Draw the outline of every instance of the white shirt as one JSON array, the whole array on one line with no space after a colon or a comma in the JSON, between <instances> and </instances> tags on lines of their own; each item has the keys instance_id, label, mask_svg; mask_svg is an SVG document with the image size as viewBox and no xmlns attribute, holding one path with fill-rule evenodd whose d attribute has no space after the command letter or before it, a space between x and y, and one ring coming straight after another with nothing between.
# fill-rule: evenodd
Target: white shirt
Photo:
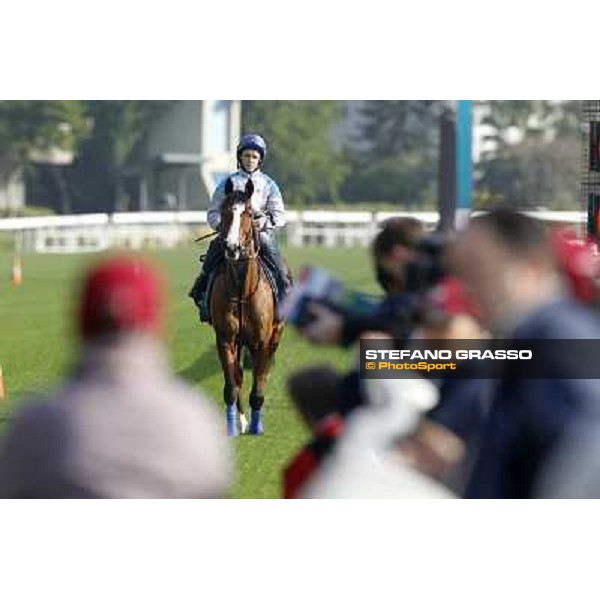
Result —
<instances>
[{"instance_id":1,"label":"white shirt","mask_svg":"<svg viewBox=\"0 0 600 600\"><path fill-rule=\"evenodd\" d=\"M251 175L240 169L228 177L232 180L234 190L243 191L249 178L251 178L254 186L254 192L251 199L251 204L254 210L266 212L271 216L267 219L266 230L285 226L285 208L281 193L275 181L261 171L256 169ZM225 197L225 186L227 179L224 179L215 190L208 210L207 217L210 227L216 230L220 222L221 205Z\"/></svg>"}]
</instances>

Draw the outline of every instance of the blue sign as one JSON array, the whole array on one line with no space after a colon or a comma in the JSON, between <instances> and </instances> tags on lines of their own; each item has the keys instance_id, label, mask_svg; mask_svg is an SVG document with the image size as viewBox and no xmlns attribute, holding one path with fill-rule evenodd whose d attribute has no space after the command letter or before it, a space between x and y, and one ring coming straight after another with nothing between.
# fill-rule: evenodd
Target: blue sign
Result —
<instances>
[{"instance_id":1,"label":"blue sign","mask_svg":"<svg viewBox=\"0 0 600 600\"><path fill-rule=\"evenodd\" d=\"M459 229L467 219L472 207L473 186L472 179L472 101L467 100L457 101L456 130L456 224Z\"/></svg>"}]
</instances>

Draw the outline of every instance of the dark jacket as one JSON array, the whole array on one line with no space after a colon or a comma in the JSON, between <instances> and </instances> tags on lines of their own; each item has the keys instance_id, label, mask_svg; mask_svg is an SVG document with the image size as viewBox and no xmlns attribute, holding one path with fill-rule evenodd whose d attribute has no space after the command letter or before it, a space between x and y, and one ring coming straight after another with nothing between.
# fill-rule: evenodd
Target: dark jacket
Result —
<instances>
[{"instance_id":1,"label":"dark jacket","mask_svg":"<svg viewBox=\"0 0 600 600\"><path fill-rule=\"evenodd\" d=\"M537 479L548 458L562 440L569 426L587 404L600 399L600 380L569 379L569 370L563 367L568 362L552 352L552 340L569 339L600 339L600 320L598 315L574 301L561 299L550 303L534 311L518 325L511 336L512 340L548 340L547 348L551 350L545 355L543 367L548 373L548 379L528 379L512 377L510 372L506 372L497 383L493 396L490 413L483 432L482 446L465 495L470 498L526 498L532 496Z\"/></svg>"},{"instance_id":2,"label":"dark jacket","mask_svg":"<svg viewBox=\"0 0 600 600\"><path fill-rule=\"evenodd\" d=\"M477 378L477 373L473 373L471 378L445 378L438 382L440 395L438 403L432 410L427 413L427 418L446 428L460 438L464 444L464 456L457 468L453 470L445 482L457 493L462 494L468 481L479 452L481 445L483 431L490 408L495 380Z\"/></svg>"}]
</instances>

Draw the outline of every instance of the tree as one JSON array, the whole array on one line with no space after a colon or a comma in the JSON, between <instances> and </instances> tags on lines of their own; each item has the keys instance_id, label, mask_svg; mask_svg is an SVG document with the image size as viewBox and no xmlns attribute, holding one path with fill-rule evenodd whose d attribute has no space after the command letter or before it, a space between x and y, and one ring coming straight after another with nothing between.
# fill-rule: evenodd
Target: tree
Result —
<instances>
[{"instance_id":1,"label":"tree","mask_svg":"<svg viewBox=\"0 0 600 600\"><path fill-rule=\"evenodd\" d=\"M29 170L35 159L49 158L50 152L60 150L71 152L75 150L79 142L90 131L83 104L78 101L0 101L0 181L6 181L16 175ZM63 173L56 168L50 172L60 197L60 205L63 212L70 212L71 207Z\"/></svg>"},{"instance_id":2,"label":"tree","mask_svg":"<svg viewBox=\"0 0 600 600\"><path fill-rule=\"evenodd\" d=\"M79 155L74 165L71 179L75 202L79 211L92 209L112 212L117 208L123 192L122 183L122 168L127 157L137 143L144 135L152 122L171 106L172 101L161 101L102 100L98 101L84 101L84 105L92 124L91 134L79 146Z\"/></svg>"},{"instance_id":3,"label":"tree","mask_svg":"<svg viewBox=\"0 0 600 600\"><path fill-rule=\"evenodd\" d=\"M355 142L349 150L349 159L352 166L351 175L344 183L343 194L346 199L357 202L392 202L418 208L434 199L439 139L439 116L443 107L439 101L365 101L360 112L360 121Z\"/></svg>"},{"instance_id":4,"label":"tree","mask_svg":"<svg viewBox=\"0 0 600 600\"><path fill-rule=\"evenodd\" d=\"M442 104L438 101L366 101L361 111L362 125L359 136L367 141L368 150L364 153L369 160L387 159L407 153L417 152L435 154L438 135L438 118Z\"/></svg>"},{"instance_id":5,"label":"tree","mask_svg":"<svg viewBox=\"0 0 600 600\"><path fill-rule=\"evenodd\" d=\"M511 144L510 133L514 132L519 141L523 139L544 138L548 140L557 136L572 135L578 135L581 127L580 108L580 101L514 100L509 101L478 101L479 108L483 111L482 124L487 125L491 128L491 133L486 137L496 142L499 151Z\"/></svg>"},{"instance_id":6,"label":"tree","mask_svg":"<svg viewBox=\"0 0 600 600\"><path fill-rule=\"evenodd\" d=\"M43 153L55 149L73 151L82 137L87 133L89 126L83 104L78 101L0 101L0 155L11 170L26 167L30 164L33 152Z\"/></svg>"},{"instance_id":7,"label":"tree","mask_svg":"<svg viewBox=\"0 0 600 600\"><path fill-rule=\"evenodd\" d=\"M578 208L579 163L581 146L578 137L566 136L549 141L529 139L506 149L498 156L485 161L481 166L482 175L477 187L482 194L519 207L528 207L543 206L555 209L569 209Z\"/></svg>"},{"instance_id":8,"label":"tree","mask_svg":"<svg viewBox=\"0 0 600 600\"><path fill-rule=\"evenodd\" d=\"M347 179L342 188L342 193L349 202L388 203L402 204L405 208L418 209L433 204L435 196L435 164L433 171L419 153L406 154L401 158L392 156L363 164L354 171L352 176Z\"/></svg>"},{"instance_id":9,"label":"tree","mask_svg":"<svg viewBox=\"0 0 600 600\"><path fill-rule=\"evenodd\" d=\"M478 179L477 187L479 198L489 198L523 206L541 205L553 208L573 208L577 206L581 147L581 109L579 101L481 101L480 105L486 113L482 123L492 126L491 139L497 142L496 149L483 158L477 165ZM518 133L511 141L509 134L511 128Z\"/></svg>"},{"instance_id":10,"label":"tree","mask_svg":"<svg viewBox=\"0 0 600 600\"><path fill-rule=\"evenodd\" d=\"M242 122L243 130L256 132L264 136L269 146L266 170L281 184L282 192L287 203L294 205L301 205L308 202L321 201L335 202L339 194L339 188L347 172L347 168L340 153L333 150L331 142L331 130L333 125L341 115L340 103L333 101L243 101L242 106Z\"/></svg>"}]
</instances>

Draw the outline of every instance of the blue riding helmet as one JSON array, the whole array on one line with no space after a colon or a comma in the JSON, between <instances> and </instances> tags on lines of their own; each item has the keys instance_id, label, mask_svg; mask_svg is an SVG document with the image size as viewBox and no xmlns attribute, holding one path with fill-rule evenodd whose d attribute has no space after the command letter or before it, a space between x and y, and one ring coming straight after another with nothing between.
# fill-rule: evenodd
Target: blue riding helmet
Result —
<instances>
[{"instance_id":1,"label":"blue riding helmet","mask_svg":"<svg viewBox=\"0 0 600 600\"><path fill-rule=\"evenodd\" d=\"M237 155L238 161L240 161L243 150L250 149L256 150L261 156L261 164L265 160L267 153L267 148L266 143L262 137L256 134L244 134L241 138L237 148Z\"/></svg>"}]
</instances>

